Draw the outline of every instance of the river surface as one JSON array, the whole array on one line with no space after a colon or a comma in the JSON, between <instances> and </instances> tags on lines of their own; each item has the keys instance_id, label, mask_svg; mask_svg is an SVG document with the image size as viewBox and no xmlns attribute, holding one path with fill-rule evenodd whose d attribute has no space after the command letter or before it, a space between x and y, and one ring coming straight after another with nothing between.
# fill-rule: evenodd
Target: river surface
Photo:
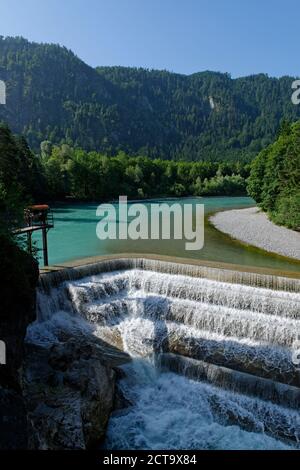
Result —
<instances>
[{"instance_id":1,"label":"river surface","mask_svg":"<svg viewBox=\"0 0 300 470\"><path fill-rule=\"evenodd\" d=\"M97 204L86 204L61 205L54 208L55 228L50 230L48 235L49 251L49 264L55 264L91 256L107 255L121 253L140 253L159 254L187 258L200 259L258 267L263 267L300 272L300 263L285 259L250 247L246 247L233 240L218 231L206 221L204 245L202 250L189 251L185 250L185 240L99 240L96 235L96 226L100 219L96 214ZM143 202L149 209L152 202L166 202L170 204L178 203L183 204L204 204L206 215L221 210L243 208L253 206L255 201L248 197L207 197L201 198L170 199L145 201ZM36 247L41 248L41 238L35 234ZM118 219L116 223L121 224L125 222Z\"/></svg>"}]
</instances>

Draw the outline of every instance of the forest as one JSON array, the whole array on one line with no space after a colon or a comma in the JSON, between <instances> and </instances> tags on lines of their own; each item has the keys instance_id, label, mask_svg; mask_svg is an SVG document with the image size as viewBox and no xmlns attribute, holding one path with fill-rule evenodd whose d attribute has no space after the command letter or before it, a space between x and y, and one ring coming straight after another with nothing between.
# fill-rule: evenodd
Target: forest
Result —
<instances>
[{"instance_id":1,"label":"forest","mask_svg":"<svg viewBox=\"0 0 300 470\"><path fill-rule=\"evenodd\" d=\"M252 163L250 176L248 180L248 192L275 223L294 229L300 230L300 121L293 124L283 123L278 137L273 144L270 145L259 153Z\"/></svg>"},{"instance_id":2,"label":"forest","mask_svg":"<svg viewBox=\"0 0 300 470\"><path fill-rule=\"evenodd\" d=\"M122 152L133 157L140 155L154 159L182 161L240 161L249 162L263 149L274 141L281 120L295 121L300 118L300 106L293 105L291 101L293 77L272 78L264 74L232 79L230 74L206 71L189 75L185 75L164 71L119 67L90 67L69 50L58 45L32 43L20 37L0 37L0 78L7 84L7 105L0 107L0 119L8 124L14 133L24 135L33 150L38 153L42 141L47 140L58 146L65 144L76 149L114 156Z\"/></svg>"},{"instance_id":3,"label":"forest","mask_svg":"<svg viewBox=\"0 0 300 470\"><path fill-rule=\"evenodd\" d=\"M190 75L184 75L163 71L118 67L90 67L69 50L58 45L33 43L21 38L0 38L0 79L6 81L7 95L7 106L0 106L0 121L5 122L0 129L0 212L5 220L17 220L17 209L32 201L53 201L67 199L94 201L112 200L120 194L127 194L129 198L142 198L168 196L242 195L248 192L276 223L299 229L299 170L299 129L300 107L291 103L292 77L271 78L263 74L234 79L228 74L207 71Z\"/></svg>"},{"instance_id":4,"label":"forest","mask_svg":"<svg viewBox=\"0 0 300 470\"><path fill-rule=\"evenodd\" d=\"M117 198L121 194L125 194L130 198L143 198L161 196L239 195L246 193L246 180L249 175L250 165L231 162L178 162L141 157L131 157L120 151L117 156L108 156L95 151L91 152L73 148L66 144L57 146L48 141L42 141L40 153L34 153L29 147L24 137L15 136L6 124L1 124L0 129L0 210L6 219L17 217L17 208L33 201L55 201L69 198L100 202Z\"/></svg>"},{"instance_id":5,"label":"forest","mask_svg":"<svg viewBox=\"0 0 300 470\"><path fill-rule=\"evenodd\" d=\"M32 202L72 200L93 201L101 202L116 199L120 194L125 194L130 198L206 196L243 195L249 194L274 222L295 229L300 228L300 121L291 124L283 120L277 139L258 154L251 164L231 161L215 162L206 161L194 162L153 159L143 156L131 156L120 151L115 157L101 153L72 147L67 144L54 145L49 141L42 141L39 152L32 152L24 136L15 136L6 124L0 124L0 199L1 231L18 223L25 205Z\"/></svg>"}]
</instances>

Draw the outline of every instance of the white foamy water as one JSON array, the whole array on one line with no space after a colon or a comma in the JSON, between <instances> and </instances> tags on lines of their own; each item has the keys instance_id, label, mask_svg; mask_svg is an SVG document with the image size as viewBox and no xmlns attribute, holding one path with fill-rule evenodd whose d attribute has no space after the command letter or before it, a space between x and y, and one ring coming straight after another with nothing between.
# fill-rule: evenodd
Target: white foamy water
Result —
<instances>
[{"instance_id":1,"label":"white foamy water","mask_svg":"<svg viewBox=\"0 0 300 470\"><path fill-rule=\"evenodd\" d=\"M41 288L38 297L38 321L28 329L27 340L48 346L63 340L65 331L73 336L94 335L117 347L121 347L133 357L133 362L123 367L126 376L119 383L120 390L131 405L121 410L115 411L110 419L105 448L124 449L269 449L294 448L300 440L300 427L298 407L300 402L299 383L299 372L292 360L294 343L299 333L300 293L288 292L173 274L158 273L139 269L132 269L100 274L73 281L65 281L45 291ZM178 363L184 356L193 360L187 369ZM168 371L168 356L164 353L172 353L172 372ZM192 363L193 380L184 372L190 370ZM160 360L164 356L163 367Z\"/></svg>"},{"instance_id":2,"label":"white foamy water","mask_svg":"<svg viewBox=\"0 0 300 470\"><path fill-rule=\"evenodd\" d=\"M135 370L128 371L133 376L123 381L122 388L127 397L131 398L135 404L128 409L119 411L114 414L109 423L105 447L109 449L289 449L289 446L264 434L264 424L246 409L236 404L234 395L226 394L216 388L190 380L172 373L155 374L154 369L150 372L141 371L142 367L152 367L147 364L130 366ZM247 432L238 425L230 424L228 418L228 409L237 415L241 415L241 420L247 421L256 432ZM212 398L219 399L220 407L225 409L217 415Z\"/></svg>"}]
</instances>

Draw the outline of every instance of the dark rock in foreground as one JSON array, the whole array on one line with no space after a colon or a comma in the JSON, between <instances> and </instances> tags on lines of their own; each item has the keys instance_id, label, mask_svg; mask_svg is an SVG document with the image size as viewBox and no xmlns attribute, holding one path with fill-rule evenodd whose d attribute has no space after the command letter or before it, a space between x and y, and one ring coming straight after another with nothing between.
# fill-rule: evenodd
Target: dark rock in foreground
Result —
<instances>
[{"instance_id":1,"label":"dark rock in foreground","mask_svg":"<svg viewBox=\"0 0 300 470\"><path fill-rule=\"evenodd\" d=\"M24 352L23 343L27 327L36 318L35 305L36 293L35 289L38 281L38 266L34 259L19 248L7 237L0 235L0 294L1 298L0 317L0 339L5 345L5 364L0 364L0 449L23 449L27 448L28 435L27 430L26 410L20 382L20 376Z\"/></svg>"},{"instance_id":2,"label":"dark rock in foreground","mask_svg":"<svg viewBox=\"0 0 300 470\"><path fill-rule=\"evenodd\" d=\"M105 354L106 344L99 340L85 337L82 339L74 338L53 346L50 350L39 346L28 344L24 372L24 392L27 402L28 414L31 430L30 448L39 449L81 449L92 448L98 444L104 436L108 420L114 404L115 380L116 374L112 367L128 361L127 355L116 350L114 359L111 359L113 347L107 345L107 354Z\"/></svg>"}]
</instances>

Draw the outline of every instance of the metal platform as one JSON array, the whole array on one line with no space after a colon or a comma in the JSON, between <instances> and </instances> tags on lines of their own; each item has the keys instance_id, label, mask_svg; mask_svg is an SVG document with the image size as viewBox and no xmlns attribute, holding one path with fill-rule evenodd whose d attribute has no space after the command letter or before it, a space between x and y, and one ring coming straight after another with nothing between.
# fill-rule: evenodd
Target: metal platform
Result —
<instances>
[{"instance_id":1,"label":"metal platform","mask_svg":"<svg viewBox=\"0 0 300 470\"><path fill-rule=\"evenodd\" d=\"M44 266L48 266L48 253L47 234L50 229L54 227L54 222L53 215L48 205L42 204L44 205L37 205L31 206L24 210L24 218L25 226L16 229L11 232L15 235L26 235L27 239L28 251L33 254L32 240L32 236L33 232L42 231L42 240L43 246L41 250L43 253L44 262Z\"/></svg>"},{"instance_id":2,"label":"metal platform","mask_svg":"<svg viewBox=\"0 0 300 470\"><path fill-rule=\"evenodd\" d=\"M17 235L20 234L27 234L31 232L37 231L43 229L49 230L50 229L54 227L54 225L52 224L46 224L44 225L37 225L21 228L20 228L13 230L13 234Z\"/></svg>"}]
</instances>

